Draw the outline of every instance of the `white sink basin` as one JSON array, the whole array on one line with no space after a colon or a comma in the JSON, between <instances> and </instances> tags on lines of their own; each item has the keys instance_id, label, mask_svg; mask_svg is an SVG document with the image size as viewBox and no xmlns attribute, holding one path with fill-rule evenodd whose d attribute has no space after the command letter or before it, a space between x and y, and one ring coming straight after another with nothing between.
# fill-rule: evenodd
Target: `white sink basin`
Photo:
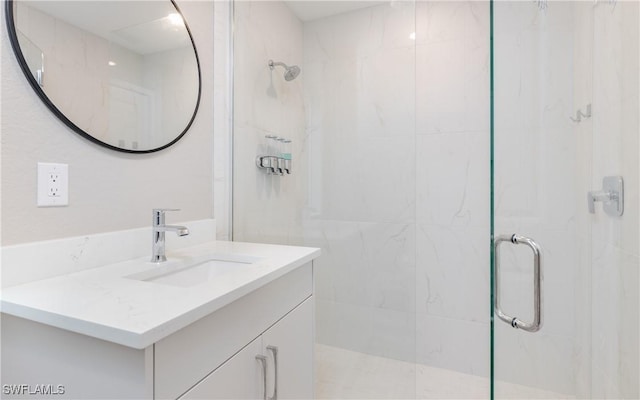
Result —
<instances>
[{"instance_id":1,"label":"white sink basin","mask_svg":"<svg viewBox=\"0 0 640 400\"><path fill-rule=\"evenodd\" d=\"M262 258L236 254L217 254L198 260L192 261L188 264L176 263L168 262L167 265L160 265L150 270L126 276L125 278L168 285L182 287L189 287L204 283L217 278L223 275L244 269L252 265Z\"/></svg>"}]
</instances>

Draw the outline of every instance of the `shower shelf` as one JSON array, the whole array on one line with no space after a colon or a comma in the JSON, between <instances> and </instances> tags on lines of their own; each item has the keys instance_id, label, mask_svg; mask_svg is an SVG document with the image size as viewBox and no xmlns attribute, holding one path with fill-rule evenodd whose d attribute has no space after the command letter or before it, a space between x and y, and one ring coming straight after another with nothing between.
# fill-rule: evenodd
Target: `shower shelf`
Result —
<instances>
[{"instance_id":1,"label":"shower shelf","mask_svg":"<svg viewBox=\"0 0 640 400\"><path fill-rule=\"evenodd\" d=\"M276 148L268 146L268 151L272 155L260 155L256 157L256 164L259 169L261 169L270 175L278 175L282 176L286 174L291 174L291 170L292 158L289 146L292 142L292 140L274 135L265 135L265 138L279 142Z\"/></svg>"},{"instance_id":2,"label":"shower shelf","mask_svg":"<svg viewBox=\"0 0 640 400\"><path fill-rule=\"evenodd\" d=\"M291 174L291 158L263 155L256 157L256 163L257 167L263 170L267 173L271 175L280 175Z\"/></svg>"}]
</instances>

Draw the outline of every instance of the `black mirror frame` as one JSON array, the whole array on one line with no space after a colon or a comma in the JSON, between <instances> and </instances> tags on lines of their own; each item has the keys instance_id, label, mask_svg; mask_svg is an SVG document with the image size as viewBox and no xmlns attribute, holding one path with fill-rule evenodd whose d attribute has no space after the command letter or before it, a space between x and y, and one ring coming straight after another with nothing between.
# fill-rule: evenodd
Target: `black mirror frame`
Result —
<instances>
[{"instance_id":1,"label":"black mirror frame","mask_svg":"<svg viewBox=\"0 0 640 400\"><path fill-rule=\"evenodd\" d=\"M174 0L169 0L182 17L191 42L196 60L198 79L198 91L196 104L192 116L183 131L172 141L160 147L147 150L134 150L117 147L97 139L76 125L63 114L47 96L35 79L30 71L19 44L15 25L13 7L14 0L5 0L5 12L8 34L13 51L23 72L29 83L36 93L53 114L63 122L76 133L92 142L115 151L138 154L151 153L162 150L171 146L181 139L187 132L191 126L195 118L199 108L202 90L202 80L200 63L198 54L192 34L184 16Z\"/></svg>"}]
</instances>

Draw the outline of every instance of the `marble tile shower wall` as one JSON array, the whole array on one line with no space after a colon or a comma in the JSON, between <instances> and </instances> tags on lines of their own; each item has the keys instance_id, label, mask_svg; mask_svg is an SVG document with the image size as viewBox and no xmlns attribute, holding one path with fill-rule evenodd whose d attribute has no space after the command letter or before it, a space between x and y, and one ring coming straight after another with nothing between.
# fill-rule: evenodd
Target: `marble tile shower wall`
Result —
<instances>
[{"instance_id":1,"label":"marble tile shower wall","mask_svg":"<svg viewBox=\"0 0 640 400\"><path fill-rule=\"evenodd\" d=\"M625 214L619 218L611 218L601 213L591 216L592 264L591 356L592 398L640 398L640 384L638 380L640 373L639 313L640 221L639 208L640 202L638 190L640 167L638 155L640 128L639 114L640 62L640 4L636 2L621 2L614 7L603 4L594 8L593 39L593 79L592 84L594 113L592 122L592 179L590 183L593 188L601 188L603 175L622 175L625 181Z\"/></svg>"},{"instance_id":2,"label":"marble tile shower wall","mask_svg":"<svg viewBox=\"0 0 640 400\"><path fill-rule=\"evenodd\" d=\"M235 2L234 239L319 246L324 250L316 265L317 341L351 350L485 376L489 368L489 14L488 2L393 2L303 23L281 2ZM498 2L496 10L498 77L496 135L497 173L497 234L517 232L534 237L546 248L545 301L547 313L543 332L532 336L498 324L497 377L501 380L572 394L620 393L637 370L637 360L623 351L637 345L637 310L623 309L613 317L605 310L638 302L620 297L627 293L637 297L638 246L637 209L618 222L586 214L583 193L599 187L602 176L620 171L630 183L637 179L637 113L615 111L637 109L637 77L637 23L632 31L635 4L619 3L614 19L595 38L614 32L615 46L600 46L614 53L598 55L603 64L593 69L623 68L600 75L613 79L624 75L623 83L591 81L591 44L580 39L594 28L578 26L591 20L592 4L554 1L543 14L530 2ZM286 177L266 176L254 166L254 157L268 147L265 133L293 138L294 175ZM530 308L519 293L530 293L528 271L514 271L505 299L526 318ZM608 111L577 127L567 117L590 99L605 106ZM302 66L302 74L293 82L284 82L279 71L270 72L265 63L270 58ZM608 146L596 136L621 125L623 133ZM507 256L528 267L530 253L514 251ZM623 265L620 276L605 273L612 260ZM608 153L622 152L621 169L609 163ZM605 64L619 54L628 54L621 68ZM629 186L628 201L638 203L637 187ZM611 376L592 384L592 376ZM594 156L602 147L608 151L600 158ZM607 91L611 85L622 92Z\"/></svg>"},{"instance_id":3,"label":"marble tile shower wall","mask_svg":"<svg viewBox=\"0 0 640 400\"><path fill-rule=\"evenodd\" d=\"M573 43L574 11L572 2L555 2L545 11L538 10L532 3L516 2L499 2L495 9L495 63L496 67L495 92L495 199L496 203L495 230L497 235L516 233L534 238L543 249L543 330L534 334L514 329L500 321L496 323L495 371L498 379L571 395L576 389L576 360L580 352L576 345L576 311L586 308L576 301L578 286L578 257L583 241L577 237L576 221L585 216L584 201L578 205L576 193L586 193L579 183L584 183L586 172L578 162L578 136L573 133L574 125L569 118L573 110ZM502 270L501 289L502 303L506 312L526 321L533 318L531 252L522 246L501 246ZM501 394L501 386L497 385L496 392Z\"/></svg>"},{"instance_id":4,"label":"marble tile shower wall","mask_svg":"<svg viewBox=\"0 0 640 400\"><path fill-rule=\"evenodd\" d=\"M489 120L489 88L488 3L481 2L394 2L305 23L304 28L304 86L309 164L308 203L304 218L305 243L323 247L323 256L318 260L317 291L317 341L366 353L484 375L488 374L489 255L488 248Z\"/></svg>"},{"instance_id":5,"label":"marble tile shower wall","mask_svg":"<svg viewBox=\"0 0 640 400\"><path fill-rule=\"evenodd\" d=\"M233 216L234 240L241 241L289 244L302 244L301 216L305 195L306 169L302 154L305 131L305 107L302 94L305 71L295 80L288 82L284 80L282 67L271 71L268 66L268 60L280 61L290 65L302 65L303 41L302 23L282 1L236 1L234 8L235 30L234 63L234 207L236 211ZM268 175L256 167L255 157L278 151L276 142L265 138L266 134L292 139L293 174L283 176Z\"/></svg>"},{"instance_id":6,"label":"marble tile shower wall","mask_svg":"<svg viewBox=\"0 0 640 400\"><path fill-rule=\"evenodd\" d=\"M521 232L535 238L544 248L544 330L534 335L516 331L503 324L496 325L496 373L499 379L590 398L638 398L638 372L638 131L638 113L624 110L638 110L638 4L633 2L591 4L576 2L553 2L545 12L532 13L525 3L497 3L496 12L496 66L502 68L496 80L496 229L497 233ZM587 212L584 193L602 188L602 177L621 174L625 180L625 200L629 206L620 219L605 215L599 206L594 215ZM502 300L527 318L527 311L531 309L530 300L520 295L531 291L531 275L522 269L503 274L507 285ZM578 124L567 118L591 102L594 115ZM507 254L520 262L511 265L527 265L530 253Z\"/></svg>"},{"instance_id":7,"label":"marble tile shower wall","mask_svg":"<svg viewBox=\"0 0 640 400\"><path fill-rule=\"evenodd\" d=\"M417 298L417 362L483 376L488 375L489 344L489 220L489 95L489 2L416 2L416 166Z\"/></svg>"}]
</instances>

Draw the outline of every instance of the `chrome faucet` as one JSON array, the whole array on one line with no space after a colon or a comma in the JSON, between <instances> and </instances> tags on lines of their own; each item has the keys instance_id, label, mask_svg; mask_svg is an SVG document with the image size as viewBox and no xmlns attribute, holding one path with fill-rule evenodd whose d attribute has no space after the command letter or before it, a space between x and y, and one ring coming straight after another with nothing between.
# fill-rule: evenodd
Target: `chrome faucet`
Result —
<instances>
[{"instance_id":1,"label":"chrome faucet","mask_svg":"<svg viewBox=\"0 0 640 400\"><path fill-rule=\"evenodd\" d=\"M183 226L179 226L165 225L165 211L179 211L179 209L153 209L152 214L153 219L152 234L152 253L151 262L157 263L166 261L165 250L165 232L175 232L179 236L185 236L189 234L188 228Z\"/></svg>"}]
</instances>

